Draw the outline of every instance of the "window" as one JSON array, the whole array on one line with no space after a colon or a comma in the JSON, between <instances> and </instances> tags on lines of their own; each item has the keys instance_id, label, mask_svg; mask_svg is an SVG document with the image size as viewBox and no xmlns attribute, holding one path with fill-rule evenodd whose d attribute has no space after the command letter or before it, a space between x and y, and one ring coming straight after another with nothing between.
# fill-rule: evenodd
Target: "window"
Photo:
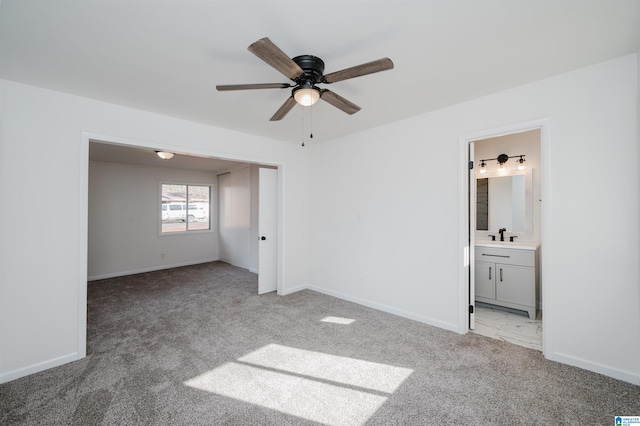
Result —
<instances>
[{"instance_id":1,"label":"window","mask_svg":"<svg viewBox=\"0 0 640 426\"><path fill-rule=\"evenodd\" d=\"M210 203L211 185L166 184L161 184L161 234L167 233L209 230L211 229L210 210Z\"/></svg>"}]
</instances>

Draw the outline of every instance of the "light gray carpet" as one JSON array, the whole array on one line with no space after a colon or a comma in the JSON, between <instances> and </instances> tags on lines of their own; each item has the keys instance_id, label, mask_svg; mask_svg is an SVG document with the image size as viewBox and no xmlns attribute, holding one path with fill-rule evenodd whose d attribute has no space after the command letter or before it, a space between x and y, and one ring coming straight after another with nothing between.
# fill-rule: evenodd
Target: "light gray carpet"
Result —
<instances>
[{"instance_id":1,"label":"light gray carpet","mask_svg":"<svg viewBox=\"0 0 640 426\"><path fill-rule=\"evenodd\" d=\"M401 425L446 424L556 424L611 425L615 415L640 415L640 387L544 359L539 352L472 334L463 336L307 290L289 296L257 295L256 275L220 262L213 263L93 282L88 285L88 354L86 359L0 385L0 424L211 425L397 424ZM342 324L344 318L356 320L350 324ZM325 323L326 316L339 318Z\"/></svg>"}]
</instances>

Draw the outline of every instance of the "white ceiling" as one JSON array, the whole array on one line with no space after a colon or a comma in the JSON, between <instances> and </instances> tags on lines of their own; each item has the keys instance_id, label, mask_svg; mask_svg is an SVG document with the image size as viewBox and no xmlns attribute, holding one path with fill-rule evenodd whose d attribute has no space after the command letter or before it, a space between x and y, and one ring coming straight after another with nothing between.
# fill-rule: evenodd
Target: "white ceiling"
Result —
<instances>
[{"instance_id":1,"label":"white ceiling","mask_svg":"<svg viewBox=\"0 0 640 426\"><path fill-rule=\"evenodd\" d=\"M201 157L176 153L170 160L163 160L157 156L155 150L145 148L106 143L99 141L92 141L89 145L89 161L101 161L169 168L184 169L210 172L215 173L225 172L247 165L243 163L207 157Z\"/></svg>"},{"instance_id":2,"label":"white ceiling","mask_svg":"<svg viewBox=\"0 0 640 426\"><path fill-rule=\"evenodd\" d=\"M549 76L636 52L640 35L640 0L602 0L476 0L470 1L326 0L322 2L273 0L266 1L228 0L195 1L185 0L123 1L93 0L2 0L0 4L0 77L6 79L285 141L300 143L311 130L317 143L444 107ZM328 73L383 57L392 58L396 69L332 84L330 89L362 107L362 111L350 116L322 101L310 109L297 106L281 122L268 121L289 95L289 90L277 89L230 92L216 92L215 84L288 82L286 78L248 51L246 46L266 35L289 55L312 54L323 58Z\"/></svg>"}]
</instances>

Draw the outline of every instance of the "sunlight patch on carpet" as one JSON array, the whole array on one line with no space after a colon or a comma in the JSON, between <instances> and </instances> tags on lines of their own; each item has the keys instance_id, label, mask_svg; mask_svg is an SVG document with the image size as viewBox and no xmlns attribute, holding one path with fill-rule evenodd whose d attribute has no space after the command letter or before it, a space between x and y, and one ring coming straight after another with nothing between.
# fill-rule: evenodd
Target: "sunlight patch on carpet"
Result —
<instances>
[{"instance_id":1,"label":"sunlight patch on carpet","mask_svg":"<svg viewBox=\"0 0 640 426\"><path fill-rule=\"evenodd\" d=\"M353 386L370 390L388 393L394 392L403 381L413 372L409 369L397 367L319 352L306 350L275 344L269 344L237 360L255 365L329 381L340 384Z\"/></svg>"},{"instance_id":2,"label":"sunlight patch on carpet","mask_svg":"<svg viewBox=\"0 0 640 426\"><path fill-rule=\"evenodd\" d=\"M274 344L270 344L239 358L236 362L230 362L184 382L187 386L254 404L281 412L324 424L364 424L414 370Z\"/></svg>"},{"instance_id":3,"label":"sunlight patch on carpet","mask_svg":"<svg viewBox=\"0 0 640 426\"><path fill-rule=\"evenodd\" d=\"M328 316L320 320L322 322L325 322L348 325L356 321L354 319L339 317Z\"/></svg>"}]
</instances>

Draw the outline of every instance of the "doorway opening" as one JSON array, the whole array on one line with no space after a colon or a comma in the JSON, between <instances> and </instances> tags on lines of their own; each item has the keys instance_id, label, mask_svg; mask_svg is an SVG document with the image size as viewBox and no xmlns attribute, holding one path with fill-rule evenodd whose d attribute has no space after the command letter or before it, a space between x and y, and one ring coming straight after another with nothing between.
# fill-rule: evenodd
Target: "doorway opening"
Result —
<instances>
[{"instance_id":1,"label":"doorway opening","mask_svg":"<svg viewBox=\"0 0 640 426\"><path fill-rule=\"evenodd\" d=\"M540 205L541 195L540 128L531 130L478 140L469 143L473 158L474 168L470 170L470 199L475 198L475 202L471 202L470 229L475 235L474 253L475 261L471 266L471 283L474 287L474 320L470 327L473 333L542 351L542 311L538 257L540 249L541 231Z\"/></svg>"},{"instance_id":2,"label":"doorway opening","mask_svg":"<svg viewBox=\"0 0 640 426\"><path fill-rule=\"evenodd\" d=\"M270 260L276 265L271 265L270 275L276 278L273 290L282 293L282 237L283 233L282 214L283 197L282 190L282 164L265 162L250 157L221 155L214 152L193 150L183 151L171 146L153 146L146 142L134 141L116 137L83 133L81 140L81 201L83 216L80 225L80 248L81 267L79 272L78 309L79 358L86 356L87 310L87 291L86 284L89 279L97 279L180 266L217 260L218 251L199 250L201 254L191 258L185 255L185 247L196 254L203 240L208 240L211 247L215 244L215 234L219 229L189 230L178 236L162 235L161 228L162 213L161 206L161 181L167 179L158 175L158 170L165 169L170 180L193 184L210 183L212 188L217 186L217 175L224 167L231 168L241 166L255 168L256 174L262 166L271 170L274 177L272 196L276 197L274 209L276 228L270 238L275 244L274 253L270 253ZM123 255L122 250L111 250L111 260L120 264L108 264L106 269L100 270L92 267L90 252L95 249L91 244L92 229L99 229L91 217L90 208L105 208L127 215L126 220L119 222L117 232L106 233L109 238L114 238L118 235L131 239L137 231L145 229L149 239L145 244L150 250L133 250L131 256ZM118 174L118 170L106 170L107 174L120 179L111 192L122 192L125 196L125 203L103 203L99 206L90 206L90 189L105 182L97 178L90 183L90 162L97 160L90 155L94 147L105 148L103 164L118 164L128 171L124 180ZM260 273L257 245L259 229L256 220L251 223L250 237L255 233L255 266L253 272ZM134 186L126 177L142 175L147 185L141 192L140 185ZM156 150L165 150L177 154L170 160L158 160ZM218 218L217 205L212 204L211 213L212 227L218 228ZM136 227L133 233L124 232L121 227L128 223ZM211 175L210 182L202 182L203 173ZM115 152L115 157L108 159L110 150L127 152ZM132 213L132 203L136 204L138 199L137 211ZM142 260L138 263L129 263L134 257Z\"/></svg>"},{"instance_id":3,"label":"doorway opening","mask_svg":"<svg viewBox=\"0 0 640 426\"><path fill-rule=\"evenodd\" d=\"M547 358L552 352L552 316L551 287L545 278L550 249L545 243L546 237L550 231L548 221L550 195L548 189L549 120L545 119L466 135L460 138L464 160L464 227L467 231L465 237L465 271L461 293L465 301L463 330L542 351Z\"/></svg>"}]
</instances>

